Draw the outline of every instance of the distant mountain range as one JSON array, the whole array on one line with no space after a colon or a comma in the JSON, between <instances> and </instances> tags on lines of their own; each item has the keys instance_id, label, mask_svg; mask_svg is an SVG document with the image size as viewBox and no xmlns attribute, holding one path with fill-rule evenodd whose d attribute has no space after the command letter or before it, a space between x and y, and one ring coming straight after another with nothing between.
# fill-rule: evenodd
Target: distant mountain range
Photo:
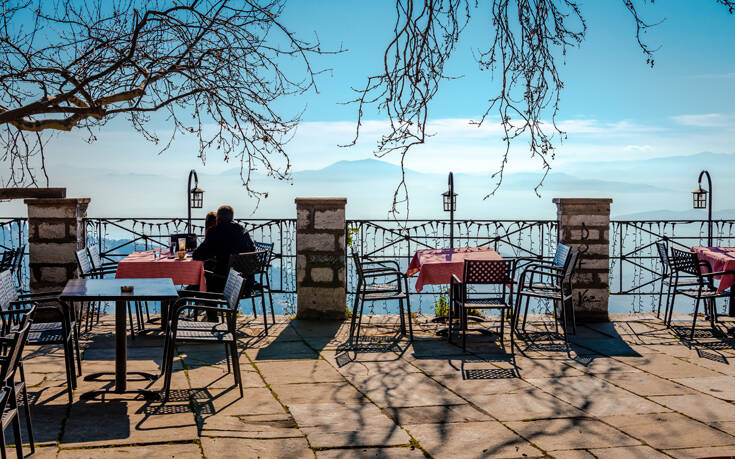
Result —
<instances>
[{"instance_id":1,"label":"distant mountain range","mask_svg":"<svg viewBox=\"0 0 735 459\"><path fill-rule=\"evenodd\" d=\"M455 188L458 195L457 218L479 219L554 218L556 211L551 199L555 197L612 197L612 216L635 219L660 218L702 218L707 213L691 210L691 190L695 188L698 172L706 167L713 174L716 215L725 218L735 217L729 198L731 190L735 190L735 154L700 153L694 155L638 160L575 163L557 167L548 175L541 190L542 199L532 192L540 177L539 173L506 173L500 191L487 199L482 199L495 184L489 173L455 173ZM295 216L294 198L301 196L339 196L348 198L348 217L353 218L386 218L401 175L399 166L374 159L340 161L320 169L294 172L292 182L280 182L261 175L254 175L252 187L269 193L253 214L257 202L242 188L239 167L216 174L199 173L199 184L205 191L205 209L194 211L194 216L203 216L204 211L226 203L233 205L240 217L286 218ZM69 196L90 196L92 200L88 214L92 216L186 216L185 181L162 174L128 173L106 169L57 166L53 186L67 186ZM411 218L444 218L440 194L447 189L447 174L430 174L407 169L406 178L409 191ZM21 201L0 205L0 215L25 215L25 209Z\"/></svg>"}]
</instances>

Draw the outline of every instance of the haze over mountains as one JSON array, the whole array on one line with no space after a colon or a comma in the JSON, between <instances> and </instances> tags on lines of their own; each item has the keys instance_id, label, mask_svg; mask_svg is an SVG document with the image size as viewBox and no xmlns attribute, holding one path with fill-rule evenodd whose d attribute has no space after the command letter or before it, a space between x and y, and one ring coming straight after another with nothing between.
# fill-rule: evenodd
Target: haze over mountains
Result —
<instances>
[{"instance_id":1,"label":"haze over mountains","mask_svg":"<svg viewBox=\"0 0 735 459\"><path fill-rule=\"evenodd\" d=\"M495 183L488 173L455 173L455 189L458 194L457 218L480 219L555 218L554 197L613 197L612 216L627 218L703 218L707 213L691 209L691 191L696 187L699 170L708 169L713 176L715 215L724 218L735 218L735 206L729 199L735 189L735 154L698 153L694 155L627 161L593 162L558 165L548 175L538 197L533 191L541 174L529 172L506 173L500 191L487 199L483 199ZM238 168L215 174L199 173L199 186L205 190L205 208L193 215L202 217L205 211L224 203L232 204L240 217L289 218L294 216L294 198L300 196L342 196L348 198L348 218L386 218L400 175L400 166L374 159L340 161L321 169L294 172L292 182L278 182L263 176L255 176L253 187L269 193L253 214L255 200L249 197L241 185ZM92 200L88 214L92 216L182 216L186 214L185 178L152 173L123 173L92 166L70 168L56 164L53 168L53 186L67 186L69 196L91 196ZM447 175L423 173L407 169L406 176L410 200L410 218L442 218L446 216L441 207L441 193L447 190ZM0 215L25 215L22 202L0 204Z\"/></svg>"}]
</instances>

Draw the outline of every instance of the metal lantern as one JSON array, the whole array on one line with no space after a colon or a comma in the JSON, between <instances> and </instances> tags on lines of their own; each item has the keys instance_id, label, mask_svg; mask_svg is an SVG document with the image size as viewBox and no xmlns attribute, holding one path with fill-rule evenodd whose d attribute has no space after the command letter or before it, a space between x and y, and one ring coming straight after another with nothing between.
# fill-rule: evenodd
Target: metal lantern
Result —
<instances>
[{"instance_id":1,"label":"metal lantern","mask_svg":"<svg viewBox=\"0 0 735 459\"><path fill-rule=\"evenodd\" d=\"M444 211L450 212L451 211L456 211L456 202L457 194L447 191L442 194L443 198L443 203Z\"/></svg>"},{"instance_id":2,"label":"metal lantern","mask_svg":"<svg viewBox=\"0 0 735 459\"><path fill-rule=\"evenodd\" d=\"M703 209L707 208L707 199L708 191L703 189L700 185L698 188L692 191L693 199L693 208L698 209Z\"/></svg>"},{"instance_id":3,"label":"metal lantern","mask_svg":"<svg viewBox=\"0 0 735 459\"><path fill-rule=\"evenodd\" d=\"M198 187L196 187L190 190L191 196L191 207L198 209L203 207L203 196L204 190Z\"/></svg>"}]
</instances>

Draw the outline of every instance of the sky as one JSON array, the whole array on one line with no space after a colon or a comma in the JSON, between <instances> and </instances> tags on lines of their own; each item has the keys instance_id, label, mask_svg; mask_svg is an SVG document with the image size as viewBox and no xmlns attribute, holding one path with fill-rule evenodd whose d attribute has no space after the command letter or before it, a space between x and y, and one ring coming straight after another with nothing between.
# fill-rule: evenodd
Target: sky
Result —
<instances>
[{"instance_id":1,"label":"sky","mask_svg":"<svg viewBox=\"0 0 735 459\"><path fill-rule=\"evenodd\" d=\"M700 152L735 153L735 93L732 89L735 82L735 18L713 0L670 0L651 4L639 2L641 13L649 22L661 22L643 37L652 48L657 48L654 68L649 67L635 40L635 25L621 0L589 0L581 5L588 26L587 35L580 47L570 49L560 72L565 84L558 121L569 137L557 150L552 167L558 173L578 162L625 160L696 154ZM343 53L313 58L314 67L328 70L317 78L318 91L285 100L278 106L287 116L303 111L303 121L287 149L295 171L323 168L339 160L356 160L372 157L378 137L385 132L386 120L380 113L369 113L359 143L351 148L338 147L353 139L357 106L342 103L354 97L351 87L359 87L381 66L382 52L392 33L394 13L391 1L370 2L351 0L310 2L291 0L284 11L283 22L305 40L318 37L324 49L346 49ZM432 103L428 131L435 135L408 155L406 166L425 173L468 172L490 176L498 167L504 146L497 120L489 119L480 129L468 123L483 113L496 85L488 72L479 72L473 54L485 49L493 31L486 13L488 0L480 0L449 64L448 72L462 77L445 83ZM108 169L120 174L146 174L181 178L182 184L192 166L205 174L216 174L240 165L210 153L205 166L198 159L193 139L182 138L167 152L158 156L157 147L132 134L123 120L115 120L97 133L97 142L85 143L83 133L62 133L46 147L52 186L68 186L80 193L95 194L70 178L84 168ZM531 158L524 142L513 144L509 171L540 173L538 162ZM250 199L242 189L232 190L237 199L246 202ZM0 205L0 214L14 213L11 207ZM383 160L396 163L400 158L387 156Z\"/></svg>"}]
</instances>

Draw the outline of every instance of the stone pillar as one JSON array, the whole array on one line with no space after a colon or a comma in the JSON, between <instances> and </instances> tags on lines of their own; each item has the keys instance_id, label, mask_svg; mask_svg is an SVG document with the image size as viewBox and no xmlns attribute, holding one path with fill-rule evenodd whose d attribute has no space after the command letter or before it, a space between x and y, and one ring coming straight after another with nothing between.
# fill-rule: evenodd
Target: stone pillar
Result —
<instances>
[{"instance_id":1,"label":"stone pillar","mask_svg":"<svg viewBox=\"0 0 735 459\"><path fill-rule=\"evenodd\" d=\"M578 322L608 322L609 270L609 237L610 205L613 199L603 198L556 198L552 200L557 206L558 241L582 252L581 257L581 266L577 272L574 283L575 295L576 318Z\"/></svg>"},{"instance_id":2,"label":"stone pillar","mask_svg":"<svg viewBox=\"0 0 735 459\"><path fill-rule=\"evenodd\" d=\"M346 198L296 198L297 216L296 251L297 257L296 266L297 314L298 319L315 319L342 320L346 318L345 215Z\"/></svg>"},{"instance_id":3,"label":"stone pillar","mask_svg":"<svg viewBox=\"0 0 735 459\"><path fill-rule=\"evenodd\" d=\"M32 292L39 292L62 289L69 279L76 277L77 263L75 255L76 251L86 247L86 237L83 219L86 215L86 211L90 198L59 198L57 199L25 199L28 211L30 286Z\"/></svg>"}]
</instances>

